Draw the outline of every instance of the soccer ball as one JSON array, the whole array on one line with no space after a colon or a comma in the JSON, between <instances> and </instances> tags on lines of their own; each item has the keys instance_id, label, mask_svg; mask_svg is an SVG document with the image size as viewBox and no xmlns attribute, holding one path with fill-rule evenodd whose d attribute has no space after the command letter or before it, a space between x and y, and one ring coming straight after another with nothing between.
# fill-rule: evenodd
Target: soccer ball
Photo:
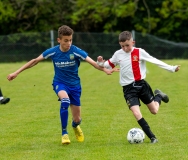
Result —
<instances>
[{"instance_id":1,"label":"soccer ball","mask_svg":"<svg viewBox=\"0 0 188 160\"><path fill-rule=\"evenodd\" d=\"M142 130L139 128L133 128L129 130L127 135L127 139L129 143L134 144L144 143L143 142L145 138L145 135L143 131L144 130Z\"/></svg>"}]
</instances>

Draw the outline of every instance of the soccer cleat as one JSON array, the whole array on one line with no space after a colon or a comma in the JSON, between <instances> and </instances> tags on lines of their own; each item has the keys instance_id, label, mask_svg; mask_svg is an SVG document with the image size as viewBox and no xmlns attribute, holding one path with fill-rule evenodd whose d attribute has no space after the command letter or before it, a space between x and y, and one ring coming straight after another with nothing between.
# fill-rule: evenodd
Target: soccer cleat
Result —
<instances>
[{"instance_id":1,"label":"soccer cleat","mask_svg":"<svg viewBox=\"0 0 188 160\"><path fill-rule=\"evenodd\" d=\"M155 96L156 95L160 95L161 97L163 102L168 103L169 101L169 97L166 95L168 94L166 94L161 91L157 89L154 91Z\"/></svg>"},{"instance_id":2,"label":"soccer cleat","mask_svg":"<svg viewBox=\"0 0 188 160\"><path fill-rule=\"evenodd\" d=\"M151 143L153 144L158 142L157 138L153 137L151 139Z\"/></svg>"},{"instance_id":3,"label":"soccer cleat","mask_svg":"<svg viewBox=\"0 0 188 160\"><path fill-rule=\"evenodd\" d=\"M2 98L4 99L0 100L0 104L5 104L9 102L10 100L10 98Z\"/></svg>"},{"instance_id":4,"label":"soccer cleat","mask_svg":"<svg viewBox=\"0 0 188 160\"><path fill-rule=\"evenodd\" d=\"M79 125L75 128L73 126L73 129L75 133L76 138L78 142L83 142L84 140L84 136L82 131Z\"/></svg>"},{"instance_id":5,"label":"soccer cleat","mask_svg":"<svg viewBox=\"0 0 188 160\"><path fill-rule=\"evenodd\" d=\"M70 140L68 134L64 134L63 136L62 134L62 144L70 144Z\"/></svg>"}]
</instances>

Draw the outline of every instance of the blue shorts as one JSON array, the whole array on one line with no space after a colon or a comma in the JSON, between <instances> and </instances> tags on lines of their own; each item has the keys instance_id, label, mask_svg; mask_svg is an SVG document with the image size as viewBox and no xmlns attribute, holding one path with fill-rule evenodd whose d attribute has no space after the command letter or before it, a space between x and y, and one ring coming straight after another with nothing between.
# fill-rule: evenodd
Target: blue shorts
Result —
<instances>
[{"instance_id":1,"label":"blue shorts","mask_svg":"<svg viewBox=\"0 0 188 160\"><path fill-rule=\"evenodd\" d=\"M69 87L61 83L56 82L51 85L53 85L53 89L58 96L58 92L64 90L62 91L66 91L68 95L70 100L70 104L77 105L75 106L80 106L81 104L80 100L81 94L81 90L82 90L81 86L73 87Z\"/></svg>"}]
</instances>

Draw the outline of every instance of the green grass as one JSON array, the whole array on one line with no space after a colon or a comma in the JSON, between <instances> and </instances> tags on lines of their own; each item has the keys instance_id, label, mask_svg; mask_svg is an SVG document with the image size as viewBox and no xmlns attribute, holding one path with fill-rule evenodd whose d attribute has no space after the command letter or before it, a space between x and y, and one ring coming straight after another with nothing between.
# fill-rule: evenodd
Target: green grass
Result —
<instances>
[{"instance_id":1,"label":"green grass","mask_svg":"<svg viewBox=\"0 0 188 160\"><path fill-rule=\"evenodd\" d=\"M170 102L166 104L162 103L161 107L157 115L151 115L146 106L142 104L141 109L143 116L148 122L159 140L158 144L151 144L147 136L143 144L129 144L126 139L127 131L134 127L139 127L131 112L128 108L123 97L122 89L119 84L119 73L108 76L104 73L96 70L87 63L81 63L80 71L80 76L82 80L82 86L83 90L81 99L82 103L82 117L83 121L81 126L85 135L85 141L82 143L77 142L73 133L71 126L71 114L69 117L69 123L68 128L71 144L67 146L61 146L61 134L59 112L59 103L55 94L52 89L51 83L53 75L53 68L50 62L39 63L37 66L22 73L14 80L10 83L6 78L7 75L17 69L25 63L8 63L0 64L0 76L1 82L0 86L5 96L11 97L11 101L5 105L0 105L0 160L49 160L53 159L62 160L138 160L184 160L188 159L187 151L188 149L187 127L188 101L187 93L188 89L187 76L188 70L186 60L171 60L166 62L170 64L181 64L181 70L176 73L171 73L160 68L152 64L147 63L148 73L146 79L154 89L158 88L169 94Z\"/></svg>"}]
</instances>

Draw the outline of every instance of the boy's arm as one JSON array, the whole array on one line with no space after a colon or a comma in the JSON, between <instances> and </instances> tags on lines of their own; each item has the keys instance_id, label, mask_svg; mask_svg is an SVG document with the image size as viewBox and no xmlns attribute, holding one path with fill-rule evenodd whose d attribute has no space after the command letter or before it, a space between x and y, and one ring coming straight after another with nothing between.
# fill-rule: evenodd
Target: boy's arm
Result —
<instances>
[{"instance_id":1,"label":"boy's arm","mask_svg":"<svg viewBox=\"0 0 188 160\"><path fill-rule=\"evenodd\" d=\"M106 74L111 75L114 71L115 70L110 70L98 65L97 62L96 62L88 56L87 56L85 60L86 61L91 64L91 65L97 69L105 72Z\"/></svg>"},{"instance_id":2,"label":"boy's arm","mask_svg":"<svg viewBox=\"0 0 188 160\"><path fill-rule=\"evenodd\" d=\"M29 61L20 68L14 72L8 75L7 78L9 81L10 81L16 78L18 75L19 74L23 71L34 66L40 62L40 61L44 60L43 55L42 57L42 53L40 56L36 58Z\"/></svg>"},{"instance_id":3,"label":"boy's arm","mask_svg":"<svg viewBox=\"0 0 188 160\"><path fill-rule=\"evenodd\" d=\"M175 68L175 72L179 71L180 69L180 65L177 65L176 70Z\"/></svg>"},{"instance_id":4,"label":"boy's arm","mask_svg":"<svg viewBox=\"0 0 188 160\"><path fill-rule=\"evenodd\" d=\"M98 56L97 59L97 64L102 67L112 70L115 72L119 72L121 70L119 68L115 68L116 64L114 61L114 63L110 62L113 61L115 58L115 56L114 56L108 60L106 61L104 60L102 56Z\"/></svg>"},{"instance_id":5,"label":"boy's arm","mask_svg":"<svg viewBox=\"0 0 188 160\"><path fill-rule=\"evenodd\" d=\"M144 60L157 65L162 68L171 72L176 72L180 69L180 65L170 65L154 57L153 57L146 52L145 50L141 50L142 54L140 55L143 57L140 57Z\"/></svg>"}]
</instances>

